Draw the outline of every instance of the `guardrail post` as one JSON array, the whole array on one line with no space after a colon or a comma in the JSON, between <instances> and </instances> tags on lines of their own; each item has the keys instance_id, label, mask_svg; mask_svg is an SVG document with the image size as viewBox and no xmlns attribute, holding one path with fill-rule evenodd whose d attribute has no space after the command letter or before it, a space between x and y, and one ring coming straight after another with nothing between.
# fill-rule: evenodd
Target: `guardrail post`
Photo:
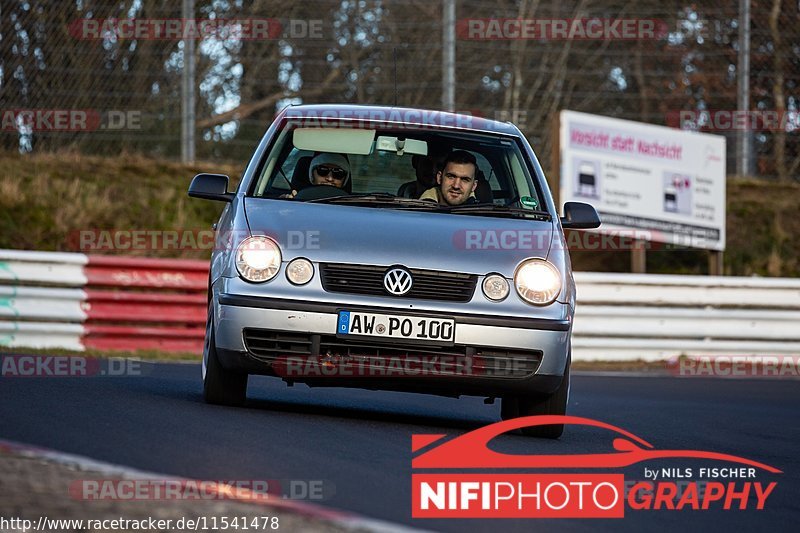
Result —
<instances>
[{"instance_id":1,"label":"guardrail post","mask_svg":"<svg viewBox=\"0 0 800 533\"><path fill-rule=\"evenodd\" d=\"M634 240L631 252L631 269L632 273L646 273L646 250L647 242L640 240Z\"/></svg>"},{"instance_id":2,"label":"guardrail post","mask_svg":"<svg viewBox=\"0 0 800 533\"><path fill-rule=\"evenodd\" d=\"M724 275L723 266L723 252L718 250L709 250L708 255L709 275L714 276L720 276Z\"/></svg>"}]
</instances>

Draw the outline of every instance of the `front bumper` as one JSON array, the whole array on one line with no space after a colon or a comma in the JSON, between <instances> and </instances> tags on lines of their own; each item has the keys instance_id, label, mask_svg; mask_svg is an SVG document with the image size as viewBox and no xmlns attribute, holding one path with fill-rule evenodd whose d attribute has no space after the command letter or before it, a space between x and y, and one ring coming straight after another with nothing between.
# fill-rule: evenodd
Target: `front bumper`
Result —
<instances>
[{"instance_id":1,"label":"front bumper","mask_svg":"<svg viewBox=\"0 0 800 533\"><path fill-rule=\"evenodd\" d=\"M260 297L216 293L214 310L216 349L224 367L254 374L277 375L289 381L304 382L312 386L340 386L372 389L423 392L453 396L463 395L498 396L513 394L545 394L553 392L558 386L564 373L569 353L570 321L538 318L504 318L492 316L434 312L415 308L416 313L456 318L455 346L445 349L418 344L399 345L398 341L378 339L373 342L353 341L336 337L338 310L342 308L381 312L391 311L385 308L371 308L360 305L304 302ZM423 360L422 366L413 365L414 372L398 376L398 370L410 368L401 364L388 373L374 367L376 357L400 361ZM296 364L300 360L320 361L320 357L339 371L321 376L317 367L301 367ZM348 372L342 371L342 360L355 367ZM456 372L442 372L442 360L449 370L457 366ZM286 359L296 363L287 367ZM256 338L262 343L256 348ZM287 374L287 368L296 370Z\"/></svg>"}]
</instances>

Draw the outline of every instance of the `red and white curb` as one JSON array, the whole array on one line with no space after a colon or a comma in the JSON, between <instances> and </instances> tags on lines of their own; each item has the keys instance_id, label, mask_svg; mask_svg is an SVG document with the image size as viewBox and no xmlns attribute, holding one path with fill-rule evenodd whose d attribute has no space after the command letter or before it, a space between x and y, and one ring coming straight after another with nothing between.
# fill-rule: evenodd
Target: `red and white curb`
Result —
<instances>
[{"instance_id":1,"label":"red and white curb","mask_svg":"<svg viewBox=\"0 0 800 533\"><path fill-rule=\"evenodd\" d=\"M200 353L205 329L209 262L203 261L103 256L93 256L77 253L61 253L0 250L0 345L12 348L58 348L80 351L87 349L133 351L143 349Z\"/></svg>"}]
</instances>

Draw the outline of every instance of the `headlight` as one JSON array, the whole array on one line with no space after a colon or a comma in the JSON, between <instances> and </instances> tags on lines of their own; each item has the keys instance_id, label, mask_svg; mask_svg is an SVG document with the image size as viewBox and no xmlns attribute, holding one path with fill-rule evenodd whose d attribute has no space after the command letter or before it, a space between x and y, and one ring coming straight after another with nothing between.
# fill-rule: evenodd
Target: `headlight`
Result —
<instances>
[{"instance_id":1,"label":"headlight","mask_svg":"<svg viewBox=\"0 0 800 533\"><path fill-rule=\"evenodd\" d=\"M263 236L254 236L246 239L238 246L236 254L236 266L239 273L245 280L258 283L270 280L277 274L281 263L281 253L278 244L271 239Z\"/></svg>"},{"instance_id":2,"label":"headlight","mask_svg":"<svg viewBox=\"0 0 800 533\"><path fill-rule=\"evenodd\" d=\"M307 284L313 277L314 273L314 268L311 262L304 258L298 258L293 260L287 265L286 272L286 277L292 284L299 285Z\"/></svg>"},{"instance_id":3,"label":"headlight","mask_svg":"<svg viewBox=\"0 0 800 533\"><path fill-rule=\"evenodd\" d=\"M522 299L534 305L546 305L553 302L561 290L561 276L557 269L549 262L537 259L532 259L523 263L517 270L514 278L516 290Z\"/></svg>"},{"instance_id":4,"label":"headlight","mask_svg":"<svg viewBox=\"0 0 800 533\"><path fill-rule=\"evenodd\" d=\"M494 301L500 301L504 299L508 296L510 289L507 280L499 274L491 274L486 276L483 282L482 287L484 293L487 298Z\"/></svg>"}]
</instances>

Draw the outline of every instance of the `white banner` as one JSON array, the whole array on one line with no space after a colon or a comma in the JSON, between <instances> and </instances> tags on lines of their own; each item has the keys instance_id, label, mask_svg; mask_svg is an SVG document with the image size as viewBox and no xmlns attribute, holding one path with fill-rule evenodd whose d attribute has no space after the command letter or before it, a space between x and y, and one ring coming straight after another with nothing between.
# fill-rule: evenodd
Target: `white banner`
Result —
<instances>
[{"instance_id":1,"label":"white banner","mask_svg":"<svg viewBox=\"0 0 800 533\"><path fill-rule=\"evenodd\" d=\"M726 196L726 153L724 137L563 110L560 115L560 202L575 201L592 204L600 214L603 224L597 232L637 230L637 238L653 241L705 249L725 250Z\"/></svg>"}]
</instances>

